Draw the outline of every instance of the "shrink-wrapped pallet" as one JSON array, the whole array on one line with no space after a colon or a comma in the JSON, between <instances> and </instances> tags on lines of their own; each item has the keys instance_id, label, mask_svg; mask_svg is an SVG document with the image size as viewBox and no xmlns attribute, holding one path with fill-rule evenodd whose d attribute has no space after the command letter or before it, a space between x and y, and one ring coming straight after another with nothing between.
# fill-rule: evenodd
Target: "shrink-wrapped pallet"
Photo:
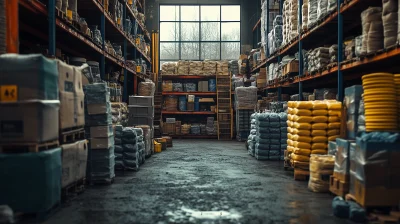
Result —
<instances>
[{"instance_id":1,"label":"shrink-wrapped pallet","mask_svg":"<svg viewBox=\"0 0 400 224\"><path fill-rule=\"evenodd\" d=\"M202 75L205 76L209 76L216 75L217 63L218 62L214 61L205 60L203 63L203 68Z\"/></svg>"},{"instance_id":2,"label":"shrink-wrapped pallet","mask_svg":"<svg viewBox=\"0 0 400 224\"><path fill-rule=\"evenodd\" d=\"M172 75L176 74L177 70L177 63L173 62L166 62L162 64L162 75Z\"/></svg>"},{"instance_id":3,"label":"shrink-wrapped pallet","mask_svg":"<svg viewBox=\"0 0 400 224\"><path fill-rule=\"evenodd\" d=\"M149 80L145 80L144 82L140 82L139 85L138 95L141 96L154 96L155 90L155 85L153 81Z\"/></svg>"},{"instance_id":4,"label":"shrink-wrapped pallet","mask_svg":"<svg viewBox=\"0 0 400 224\"><path fill-rule=\"evenodd\" d=\"M189 73L190 62L188 61L182 61L182 60L178 62L177 67L177 74L180 75L188 75Z\"/></svg>"},{"instance_id":5,"label":"shrink-wrapped pallet","mask_svg":"<svg viewBox=\"0 0 400 224\"><path fill-rule=\"evenodd\" d=\"M190 61L190 65L189 72L190 75L201 75L203 70L203 62L201 61Z\"/></svg>"},{"instance_id":6,"label":"shrink-wrapped pallet","mask_svg":"<svg viewBox=\"0 0 400 224\"><path fill-rule=\"evenodd\" d=\"M309 189L314 192L318 192L322 193L329 192L330 181L330 177L333 173L333 169L335 161L335 157L330 155L311 155L310 162L310 177L309 181L308 186Z\"/></svg>"},{"instance_id":7,"label":"shrink-wrapped pallet","mask_svg":"<svg viewBox=\"0 0 400 224\"><path fill-rule=\"evenodd\" d=\"M254 87L239 87L235 89L235 96L236 102L235 102L237 110L238 109L254 109L257 103L257 96L258 88Z\"/></svg>"}]
</instances>

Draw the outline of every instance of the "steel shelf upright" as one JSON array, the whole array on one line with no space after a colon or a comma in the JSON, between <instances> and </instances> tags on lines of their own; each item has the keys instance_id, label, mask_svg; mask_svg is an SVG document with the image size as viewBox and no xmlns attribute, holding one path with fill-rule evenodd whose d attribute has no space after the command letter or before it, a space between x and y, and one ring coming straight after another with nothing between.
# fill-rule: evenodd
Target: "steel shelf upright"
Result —
<instances>
[{"instance_id":1,"label":"steel shelf upright","mask_svg":"<svg viewBox=\"0 0 400 224\"><path fill-rule=\"evenodd\" d=\"M304 71L303 70L304 63L303 54L303 49L301 36L302 34L301 29L302 31L302 10L303 0L298 0L298 31L299 39L298 43L299 55L299 73L298 71L299 78L303 76ZM302 81L299 81L299 100L302 101L303 99L303 93L302 95L303 90Z\"/></svg>"},{"instance_id":2,"label":"steel shelf upright","mask_svg":"<svg viewBox=\"0 0 400 224\"><path fill-rule=\"evenodd\" d=\"M343 46L343 15L341 12L341 5L343 2L343 0L337 0L338 20L338 46ZM343 102L344 96L344 87L343 76L340 65L338 66L338 100L342 102ZM338 47L338 65L343 61L343 49L342 47Z\"/></svg>"}]
</instances>

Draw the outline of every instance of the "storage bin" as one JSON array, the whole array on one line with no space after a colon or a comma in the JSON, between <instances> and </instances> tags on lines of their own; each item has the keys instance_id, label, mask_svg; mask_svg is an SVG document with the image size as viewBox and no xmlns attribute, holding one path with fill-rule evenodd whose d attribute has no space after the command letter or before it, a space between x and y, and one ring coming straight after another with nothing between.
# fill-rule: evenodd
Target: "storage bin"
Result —
<instances>
[{"instance_id":1,"label":"storage bin","mask_svg":"<svg viewBox=\"0 0 400 224\"><path fill-rule=\"evenodd\" d=\"M162 144L161 144L156 141L154 141L154 152L157 153L161 153L162 151Z\"/></svg>"}]
</instances>

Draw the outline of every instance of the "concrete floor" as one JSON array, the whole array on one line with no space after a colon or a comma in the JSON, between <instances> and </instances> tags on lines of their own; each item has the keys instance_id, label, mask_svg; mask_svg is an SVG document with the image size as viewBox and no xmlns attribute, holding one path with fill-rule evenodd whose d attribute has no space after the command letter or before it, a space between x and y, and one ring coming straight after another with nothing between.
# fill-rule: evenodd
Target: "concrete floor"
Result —
<instances>
[{"instance_id":1,"label":"concrete floor","mask_svg":"<svg viewBox=\"0 0 400 224\"><path fill-rule=\"evenodd\" d=\"M292 172L283 170L283 162L259 161L248 155L244 147L244 143L203 140L174 140L174 147L167 150L148 159L139 172L127 172L116 177L114 184L110 186L102 186L90 187L82 194L68 204L48 220L46 224L94 223L92 224L121 223L346 223L346 221L335 218L332 214L331 205L332 196L328 194L311 193L307 188L307 182L294 181Z\"/></svg>"}]
</instances>

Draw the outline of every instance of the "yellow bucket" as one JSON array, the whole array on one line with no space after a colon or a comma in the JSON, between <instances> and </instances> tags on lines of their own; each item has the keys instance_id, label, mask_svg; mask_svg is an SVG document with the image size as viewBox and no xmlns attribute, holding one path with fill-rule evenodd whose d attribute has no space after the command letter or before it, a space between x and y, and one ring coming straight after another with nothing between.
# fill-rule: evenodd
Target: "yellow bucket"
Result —
<instances>
[{"instance_id":1,"label":"yellow bucket","mask_svg":"<svg viewBox=\"0 0 400 224\"><path fill-rule=\"evenodd\" d=\"M162 151L162 145L159 143L155 141L154 142L154 152L157 153L161 153Z\"/></svg>"}]
</instances>

